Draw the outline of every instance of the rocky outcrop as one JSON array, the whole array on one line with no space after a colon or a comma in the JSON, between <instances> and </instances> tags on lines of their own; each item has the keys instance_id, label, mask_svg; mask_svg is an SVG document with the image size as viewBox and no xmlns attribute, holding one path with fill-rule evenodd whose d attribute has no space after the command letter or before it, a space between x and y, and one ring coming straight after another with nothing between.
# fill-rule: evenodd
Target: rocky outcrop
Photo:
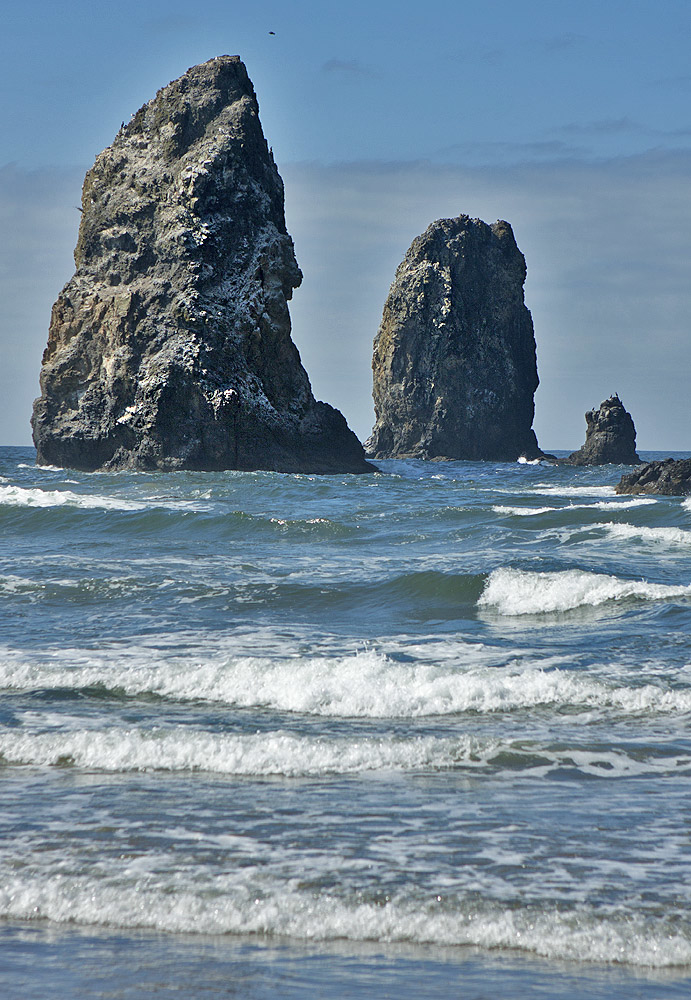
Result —
<instances>
[{"instance_id":1,"label":"rocky outcrop","mask_svg":"<svg viewBox=\"0 0 691 1000\"><path fill-rule=\"evenodd\" d=\"M533 458L541 455L532 426L534 411L533 395L538 385L535 342L531 315L524 303L525 260L517 246L510 225L502 220L490 225L464 215L434 222L410 247L396 273L384 309L382 321L374 343L373 384L376 424L365 449L376 458L401 457L512 461L522 456Z\"/></svg>"},{"instance_id":2,"label":"rocky outcrop","mask_svg":"<svg viewBox=\"0 0 691 1000\"><path fill-rule=\"evenodd\" d=\"M632 417L624 407L617 393L600 404L599 408L586 412L585 417L587 426L585 443L579 450L570 454L564 462L574 465L588 465L619 464L632 465L641 463L636 451L636 432Z\"/></svg>"},{"instance_id":3,"label":"rocky outcrop","mask_svg":"<svg viewBox=\"0 0 691 1000\"><path fill-rule=\"evenodd\" d=\"M183 469L266 469L323 473L371 471L361 446L338 411L315 400L293 341L287 303L302 277L285 224L283 186L260 125L256 96L241 59L223 56L189 70L138 111L88 172L83 185L81 222L75 256L76 272L54 305L41 376L41 396L35 403L32 425L39 462L90 470L98 468Z\"/></svg>"},{"instance_id":4,"label":"rocky outcrop","mask_svg":"<svg viewBox=\"0 0 691 1000\"><path fill-rule=\"evenodd\" d=\"M623 476L616 488L616 494L657 494L677 496L691 495L691 459L675 460L669 458L663 461L654 461L643 465L632 473Z\"/></svg>"}]
</instances>

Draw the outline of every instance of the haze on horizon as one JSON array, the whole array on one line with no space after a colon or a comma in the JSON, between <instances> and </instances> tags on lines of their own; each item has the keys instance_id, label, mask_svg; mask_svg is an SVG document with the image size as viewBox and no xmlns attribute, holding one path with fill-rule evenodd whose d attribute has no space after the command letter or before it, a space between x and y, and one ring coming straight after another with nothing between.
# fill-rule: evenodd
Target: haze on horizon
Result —
<instances>
[{"instance_id":1,"label":"haze on horizon","mask_svg":"<svg viewBox=\"0 0 691 1000\"><path fill-rule=\"evenodd\" d=\"M317 396L339 407L361 439L372 430L371 350L389 285L409 243L435 219L466 213L486 220L508 219L529 265L525 301L533 313L541 384L536 397L535 430L544 449L576 448L585 438L584 412L617 391L635 420L640 450L691 450L687 377L691 355L691 200L688 196L691 156L688 54L691 8L685 0L556 5L542 0L467 2L338 4L298 0L288 8L274 0L248 6L211 0L199 14L178 0L57 5L7 0L0 48L2 81L0 203L3 237L0 255L0 444L30 444L29 421L53 300L72 274L83 174L132 113L191 65L222 53L240 54L256 87L264 130L286 185L286 215L305 280L292 301L293 334Z\"/></svg>"}]
</instances>

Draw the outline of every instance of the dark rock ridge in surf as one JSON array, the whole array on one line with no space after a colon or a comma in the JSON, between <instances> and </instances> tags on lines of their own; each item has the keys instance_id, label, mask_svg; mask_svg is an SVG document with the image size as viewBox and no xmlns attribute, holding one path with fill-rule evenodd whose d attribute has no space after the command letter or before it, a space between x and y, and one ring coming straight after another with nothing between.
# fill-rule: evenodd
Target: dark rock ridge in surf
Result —
<instances>
[{"instance_id":1,"label":"dark rock ridge in surf","mask_svg":"<svg viewBox=\"0 0 691 1000\"><path fill-rule=\"evenodd\" d=\"M163 89L134 115L86 174L82 196L82 216L75 256L76 272L55 302L41 375L41 397L35 402L32 424L39 463L86 469L258 469L318 473L371 471L361 445L338 410L315 400L292 336L287 302L302 278L285 224L283 185L261 128L254 89L240 57L221 56L191 69Z\"/></svg>"},{"instance_id":2,"label":"dark rock ridge in surf","mask_svg":"<svg viewBox=\"0 0 691 1000\"><path fill-rule=\"evenodd\" d=\"M663 461L655 461L645 464L631 473L623 476L616 488L616 494L656 494L676 496L682 496L691 494L691 459L676 460L669 458Z\"/></svg>"},{"instance_id":3,"label":"dark rock ridge in surf","mask_svg":"<svg viewBox=\"0 0 691 1000\"><path fill-rule=\"evenodd\" d=\"M578 451L571 453L565 461L573 465L589 465L618 464L633 465L641 463L636 451L636 433L633 420L616 393L600 404L598 408L586 412L585 417L587 426L585 443Z\"/></svg>"},{"instance_id":4,"label":"dark rock ridge in surf","mask_svg":"<svg viewBox=\"0 0 691 1000\"><path fill-rule=\"evenodd\" d=\"M365 450L376 458L398 457L514 461L521 456L532 458L542 456L533 430L534 394L538 384L535 341L531 315L524 303L525 260L506 221L489 224L462 214L458 218L438 220L414 240L398 268L384 307L382 322L374 342L373 389L376 423Z\"/></svg>"}]
</instances>

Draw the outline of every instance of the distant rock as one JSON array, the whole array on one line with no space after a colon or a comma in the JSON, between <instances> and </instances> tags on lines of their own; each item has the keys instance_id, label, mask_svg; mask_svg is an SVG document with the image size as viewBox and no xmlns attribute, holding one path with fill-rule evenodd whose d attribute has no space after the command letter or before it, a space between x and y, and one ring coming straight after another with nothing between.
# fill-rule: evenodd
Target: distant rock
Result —
<instances>
[{"instance_id":1,"label":"distant rock","mask_svg":"<svg viewBox=\"0 0 691 1000\"><path fill-rule=\"evenodd\" d=\"M525 260L517 246L510 225L503 220L490 225L463 214L457 218L436 221L412 243L396 273L384 308L382 321L374 343L373 388L376 423L365 450L376 458L401 457L508 461L542 456L533 429L534 393L538 385L535 342L531 315L524 303Z\"/></svg>"},{"instance_id":2,"label":"distant rock","mask_svg":"<svg viewBox=\"0 0 691 1000\"><path fill-rule=\"evenodd\" d=\"M656 461L644 464L640 468L629 474L623 476L616 488L616 494L657 494L677 496L691 495L691 459L675 460L669 458L663 461Z\"/></svg>"},{"instance_id":3,"label":"distant rock","mask_svg":"<svg viewBox=\"0 0 691 1000\"><path fill-rule=\"evenodd\" d=\"M579 450L570 454L564 461L569 464L581 465L623 464L627 465L640 464L640 459L636 452L636 432L632 417L624 407L617 393L600 404L599 408L586 412L585 417L587 426L585 443Z\"/></svg>"},{"instance_id":4,"label":"distant rock","mask_svg":"<svg viewBox=\"0 0 691 1000\"><path fill-rule=\"evenodd\" d=\"M316 401L293 341L287 303L302 277L285 224L283 185L262 132L254 89L239 57L222 56L187 71L135 114L85 176L82 198L82 216L75 256L76 272L55 302L32 424L39 463L85 469L267 469L291 472L370 472L360 444L337 409Z\"/></svg>"}]
</instances>

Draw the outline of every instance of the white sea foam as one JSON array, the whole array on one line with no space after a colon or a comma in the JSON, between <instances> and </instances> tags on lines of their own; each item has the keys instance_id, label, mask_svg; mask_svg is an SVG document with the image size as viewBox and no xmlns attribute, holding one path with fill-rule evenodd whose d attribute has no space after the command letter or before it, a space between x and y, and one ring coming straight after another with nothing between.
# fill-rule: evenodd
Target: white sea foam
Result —
<instances>
[{"instance_id":1,"label":"white sea foam","mask_svg":"<svg viewBox=\"0 0 691 1000\"><path fill-rule=\"evenodd\" d=\"M515 910L491 901L479 904L462 896L432 895L420 899L402 892L388 898L386 905L348 896L300 890L294 880L282 881L268 874L260 877L253 866L243 872L192 881L181 873L174 878L167 872L139 874L135 866L124 870L122 879L55 873L38 878L11 872L0 883L0 914L7 919L48 919L55 922L133 928L152 928L163 932L284 936L307 941L350 940L380 942L408 942L446 946L475 946L490 949L518 949L544 957L581 962L623 963L657 968L691 965L691 929L685 923L601 911L589 905L567 910L524 907Z\"/></svg>"},{"instance_id":2,"label":"white sea foam","mask_svg":"<svg viewBox=\"0 0 691 1000\"><path fill-rule=\"evenodd\" d=\"M467 735L454 740L429 737L410 740L388 738L328 739L297 736L287 732L273 732L248 735L213 734L181 728L149 731L120 728L96 731L90 729L67 732L25 733L14 731L0 736L0 754L7 763L39 765L72 764L84 768L114 771L166 770L171 771L205 771L239 775L269 775L302 776L382 770L444 769L460 765L479 766L491 760L496 744L483 744Z\"/></svg>"},{"instance_id":3,"label":"white sea foam","mask_svg":"<svg viewBox=\"0 0 691 1000\"><path fill-rule=\"evenodd\" d=\"M548 506L536 508L532 507L520 507L500 505L492 506L493 511L500 514L504 514L520 516L533 516L554 511L560 509L554 507Z\"/></svg>"},{"instance_id":4,"label":"white sea foam","mask_svg":"<svg viewBox=\"0 0 691 1000\"><path fill-rule=\"evenodd\" d=\"M166 500L155 498L144 500L129 500L124 498L87 494L78 494L69 490L46 490L39 488L25 488L13 485L11 486L0 486L0 506L32 507L39 508L64 507L75 507L85 509L97 509L121 511L139 511L158 508L192 510L197 511L210 509L209 504L201 505L187 501Z\"/></svg>"},{"instance_id":5,"label":"white sea foam","mask_svg":"<svg viewBox=\"0 0 691 1000\"><path fill-rule=\"evenodd\" d=\"M645 506L657 503L656 499L639 497L626 500L606 501L602 501L587 505L582 506L587 507L613 512L620 510L629 509Z\"/></svg>"},{"instance_id":6,"label":"white sea foam","mask_svg":"<svg viewBox=\"0 0 691 1000\"><path fill-rule=\"evenodd\" d=\"M670 690L654 683L636 687L616 686L573 671L522 666L464 668L431 662L400 663L373 649L350 656L312 656L278 659L257 656L160 659L144 648L120 659L73 653L75 666L65 666L62 654L33 663L7 655L0 658L0 688L27 690L46 688L80 689L97 685L132 696L152 694L179 701L209 701L244 708L266 707L273 710L325 716L377 718L411 718L468 712L487 713L523 710L548 705L593 709L613 707L625 713L691 713L691 689Z\"/></svg>"},{"instance_id":7,"label":"white sea foam","mask_svg":"<svg viewBox=\"0 0 691 1000\"><path fill-rule=\"evenodd\" d=\"M532 572L505 567L492 571L478 602L479 607L491 607L506 615L518 615L563 612L584 606L598 606L606 602L631 598L646 600L669 600L673 598L691 596L691 585L674 586L650 583L643 580L627 580L608 575L589 572L576 569L553 572Z\"/></svg>"},{"instance_id":8,"label":"white sea foam","mask_svg":"<svg viewBox=\"0 0 691 1000\"><path fill-rule=\"evenodd\" d=\"M110 497L78 494L68 490L45 490L38 488L25 488L17 486L2 486L0 490L0 505L11 506L46 508L60 506L117 510L146 510L147 504L141 502Z\"/></svg>"},{"instance_id":9,"label":"white sea foam","mask_svg":"<svg viewBox=\"0 0 691 1000\"><path fill-rule=\"evenodd\" d=\"M541 459L538 458L531 460L524 456L520 456L517 460L518 464L531 465L537 465L541 464Z\"/></svg>"},{"instance_id":10,"label":"white sea foam","mask_svg":"<svg viewBox=\"0 0 691 1000\"><path fill-rule=\"evenodd\" d=\"M585 484L577 486L572 486L556 485L548 483L541 483L531 487L531 492L547 495L570 496L590 496L597 497L612 496L616 495L614 486L597 486Z\"/></svg>"},{"instance_id":11,"label":"white sea foam","mask_svg":"<svg viewBox=\"0 0 691 1000\"><path fill-rule=\"evenodd\" d=\"M35 473L48 472L60 472L64 471L63 467L59 467L52 465L41 465L25 463L18 463L17 468L24 469L28 469Z\"/></svg>"},{"instance_id":12,"label":"white sea foam","mask_svg":"<svg viewBox=\"0 0 691 1000\"><path fill-rule=\"evenodd\" d=\"M33 581L11 574L0 576L0 593L9 594L15 594L29 592L35 589L36 585Z\"/></svg>"},{"instance_id":13,"label":"white sea foam","mask_svg":"<svg viewBox=\"0 0 691 1000\"><path fill-rule=\"evenodd\" d=\"M648 498L637 498L623 501L602 501L585 504L575 504L571 503L561 507L549 506L537 507L495 506L491 509L497 513L521 516L533 516L545 513L560 512L569 512L577 510L600 510L612 512L643 506L657 502Z\"/></svg>"},{"instance_id":14,"label":"white sea foam","mask_svg":"<svg viewBox=\"0 0 691 1000\"><path fill-rule=\"evenodd\" d=\"M631 756L621 750L561 747L518 741L503 742L464 735L456 738L423 737L407 738L377 737L342 738L304 737L283 730L247 735L209 733L188 727L145 729L114 727L103 730L77 728L65 731L66 718L61 719L62 729L40 732L13 730L0 736L0 759L9 765L72 766L109 772L147 771L154 770L180 772L199 771L246 776L281 776L290 777L386 771L469 769L498 767L544 775L556 769L575 769L590 776L611 779L640 775L688 773L691 769L690 756Z\"/></svg>"},{"instance_id":15,"label":"white sea foam","mask_svg":"<svg viewBox=\"0 0 691 1000\"><path fill-rule=\"evenodd\" d=\"M691 530L673 527L657 527L639 526L627 523L617 524L593 524L591 528L604 530L611 537L617 539L642 541L648 543L676 547L686 547L691 546Z\"/></svg>"}]
</instances>

